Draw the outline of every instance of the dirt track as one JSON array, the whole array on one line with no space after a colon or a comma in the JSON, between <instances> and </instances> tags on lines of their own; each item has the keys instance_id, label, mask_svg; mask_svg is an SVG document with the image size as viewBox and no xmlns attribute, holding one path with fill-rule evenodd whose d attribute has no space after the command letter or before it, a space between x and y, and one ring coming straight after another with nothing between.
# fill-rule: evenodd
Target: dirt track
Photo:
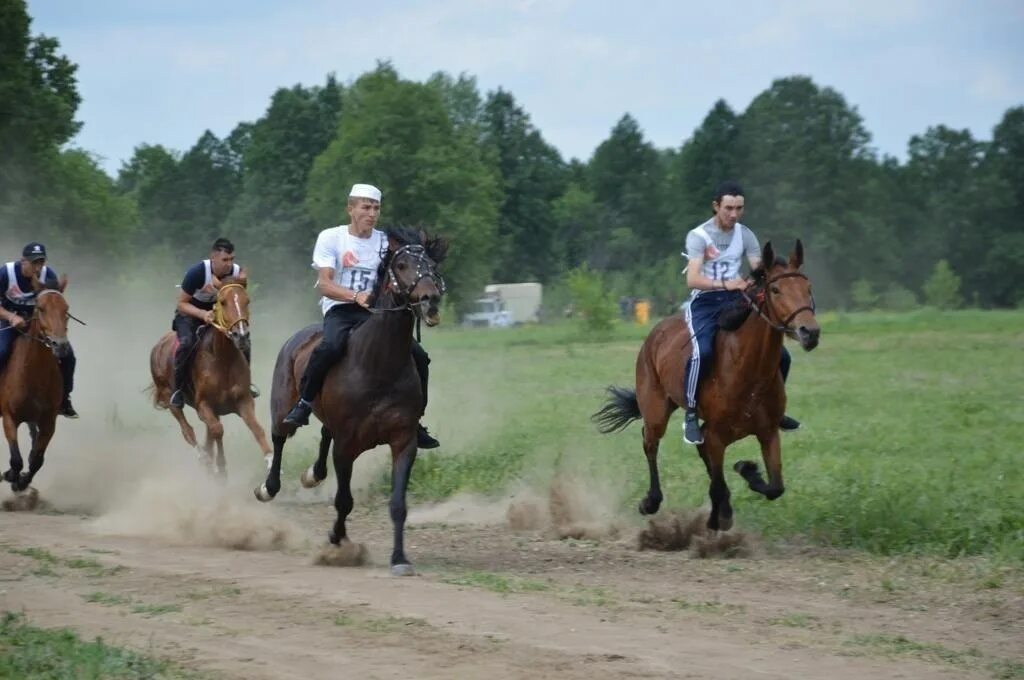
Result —
<instances>
[{"instance_id":1,"label":"dirt track","mask_svg":"<svg viewBox=\"0 0 1024 680\"><path fill-rule=\"evenodd\" d=\"M806 550L780 557L757 548L751 558L700 560L682 552L638 552L633 529L599 541L560 539L542 531L514 532L506 526L413 525L407 548L420 573L414 578L392 578L385 567L391 539L385 509L379 501L356 511L349 530L369 548L371 565L346 568L313 566L313 556L334 511L325 504L285 500L267 511L284 519L265 542L244 534L195 541L195 525L184 538L119 535L119 524L70 514L0 513L0 599L5 610L23 610L35 626L70 626L86 635L137 648L196 669L231 678L455 678L604 678L637 677L722 678L993 678L995 664L1024 663L1024 600L1019 589L979 590L972 583L914 576L915 566ZM285 545L280 549L240 551L208 544L248 542L252 546ZM208 522L213 515L191 515L185 523Z\"/></svg>"}]
</instances>

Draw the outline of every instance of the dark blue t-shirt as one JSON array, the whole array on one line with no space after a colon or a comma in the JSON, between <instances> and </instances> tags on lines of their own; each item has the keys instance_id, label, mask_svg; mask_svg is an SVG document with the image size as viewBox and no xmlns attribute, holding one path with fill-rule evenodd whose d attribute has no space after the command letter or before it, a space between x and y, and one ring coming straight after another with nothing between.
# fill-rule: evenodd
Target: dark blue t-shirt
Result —
<instances>
[{"instance_id":1,"label":"dark blue t-shirt","mask_svg":"<svg viewBox=\"0 0 1024 680\"><path fill-rule=\"evenodd\" d=\"M212 311L217 294L216 290L204 290L208 282L207 276L208 272L208 261L204 260L194 265L187 270L181 284L181 290L190 296L190 303L200 309ZM237 276L240 272L240 266L236 264L229 276Z\"/></svg>"},{"instance_id":2,"label":"dark blue t-shirt","mask_svg":"<svg viewBox=\"0 0 1024 680\"><path fill-rule=\"evenodd\" d=\"M21 314L31 314L34 310L36 294L33 290L31 279L21 273L21 261L15 261L13 265L16 283L16 287L11 283L9 275L9 268L5 265L0 268L0 291L4 295L0 302L4 309ZM43 280L44 284L53 285L58 284L58 277L56 273L51 267L47 266ZM16 290L19 290L26 295L20 296Z\"/></svg>"}]
</instances>

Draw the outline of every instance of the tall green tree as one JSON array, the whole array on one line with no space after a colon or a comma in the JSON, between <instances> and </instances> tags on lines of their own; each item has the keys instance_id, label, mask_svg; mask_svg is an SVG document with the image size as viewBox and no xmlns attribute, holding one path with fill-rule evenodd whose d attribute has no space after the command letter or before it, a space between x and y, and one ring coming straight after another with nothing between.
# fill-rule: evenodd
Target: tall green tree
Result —
<instances>
[{"instance_id":1,"label":"tall green tree","mask_svg":"<svg viewBox=\"0 0 1024 680\"><path fill-rule=\"evenodd\" d=\"M638 123L627 113L615 125L609 137L598 146L588 165L587 174L589 188L607 212L608 232L600 236L608 241L608 259L606 266L612 269L625 269L664 255L665 244L671 241L671 232L667 223L664 198L666 169L660 155L653 145L645 139Z\"/></svg>"},{"instance_id":2,"label":"tall green tree","mask_svg":"<svg viewBox=\"0 0 1024 680\"><path fill-rule=\"evenodd\" d=\"M567 170L557 150L546 142L532 124L529 117L508 92L499 89L489 94L483 110L483 142L492 148L504 195L499 216L498 232L500 243L494 274L497 280L508 282L531 280L546 282L558 274L559 244L558 224L551 210L552 203L565 192Z\"/></svg>"},{"instance_id":3,"label":"tall green tree","mask_svg":"<svg viewBox=\"0 0 1024 680\"><path fill-rule=\"evenodd\" d=\"M685 232L710 216L710 207L714 189L720 182L736 177L738 169L736 163L738 151L736 143L737 129L737 116L724 100L718 100L691 137L683 143L678 155L672 161L669 174L667 203L671 212L670 220L680 240Z\"/></svg>"}]
</instances>

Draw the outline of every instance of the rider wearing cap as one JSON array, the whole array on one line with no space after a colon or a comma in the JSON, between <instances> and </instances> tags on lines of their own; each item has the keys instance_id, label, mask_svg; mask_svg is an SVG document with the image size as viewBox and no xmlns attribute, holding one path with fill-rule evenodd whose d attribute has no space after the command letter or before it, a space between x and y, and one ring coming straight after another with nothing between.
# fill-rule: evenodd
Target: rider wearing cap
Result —
<instances>
[{"instance_id":1,"label":"rider wearing cap","mask_svg":"<svg viewBox=\"0 0 1024 680\"><path fill-rule=\"evenodd\" d=\"M184 389L188 382L190 362L198 337L198 331L202 326L212 324L214 320L213 308L223 279L230 277L246 279L246 271L235 262L234 245L227 238L218 238L212 245L209 258L194 265L187 270L180 287L172 328L177 335L178 345L174 355L174 382L170 405L180 409L185 405ZM249 389L253 397L259 396L259 392L252 384ZM244 350L243 354L247 362L251 361L250 350Z\"/></svg>"},{"instance_id":2,"label":"rider wearing cap","mask_svg":"<svg viewBox=\"0 0 1024 680\"><path fill-rule=\"evenodd\" d=\"M18 331L25 331L34 313L38 292L32 282L37 281L45 286L56 286L58 281L57 273L46 265L47 255L44 245L34 241L24 247L20 261L7 262L0 271L0 290L3 296L0 302L0 370L2 370L12 350ZM69 418L77 418L78 414L73 407L70 399L76 362L74 351L70 347L67 355L58 360L64 391L63 397L58 413Z\"/></svg>"},{"instance_id":3,"label":"rider wearing cap","mask_svg":"<svg viewBox=\"0 0 1024 680\"><path fill-rule=\"evenodd\" d=\"M347 210L352 223L325 229L319 235L314 249L312 267L318 270L317 286L322 294L321 303L324 318L322 339L311 355L300 384L300 398L283 421L296 427L308 424L313 402L319 394L329 369L343 358L350 333L370 317L369 301L376 282L378 270L388 248L388 240L383 232L374 228L379 217L381 205L381 191L369 184L355 184L348 195ZM412 356L420 377L424 410L426 406L429 357L420 344L412 341ZM417 433L417 447L423 449L436 448L440 443L420 424Z\"/></svg>"}]
</instances>

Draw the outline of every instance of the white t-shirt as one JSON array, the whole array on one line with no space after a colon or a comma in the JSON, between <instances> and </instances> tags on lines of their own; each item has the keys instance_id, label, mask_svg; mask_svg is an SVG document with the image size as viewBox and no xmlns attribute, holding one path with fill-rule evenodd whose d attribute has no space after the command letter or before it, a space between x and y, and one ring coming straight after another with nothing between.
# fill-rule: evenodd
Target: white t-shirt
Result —
<instances>
[{"instance_id":1,"label":"white t-shirt","mask_svg":"<svg viewBox=\"0 0 1024 680\"><path fill-rule=\"evenodd\" d=\"M323 230L318 236L314 250L312 264L313 269L332 268L336 271L332 280L339 285L357 292L372 291L376 283L377 272L387 248L387 239L382 231L374 229L367 238L360 238L349 233L349 224ZM356 304L352 302L343 302L326 297L321 297L321 305L324 315L333 306L341 304Z\"/></svg>"}]
</instances>

